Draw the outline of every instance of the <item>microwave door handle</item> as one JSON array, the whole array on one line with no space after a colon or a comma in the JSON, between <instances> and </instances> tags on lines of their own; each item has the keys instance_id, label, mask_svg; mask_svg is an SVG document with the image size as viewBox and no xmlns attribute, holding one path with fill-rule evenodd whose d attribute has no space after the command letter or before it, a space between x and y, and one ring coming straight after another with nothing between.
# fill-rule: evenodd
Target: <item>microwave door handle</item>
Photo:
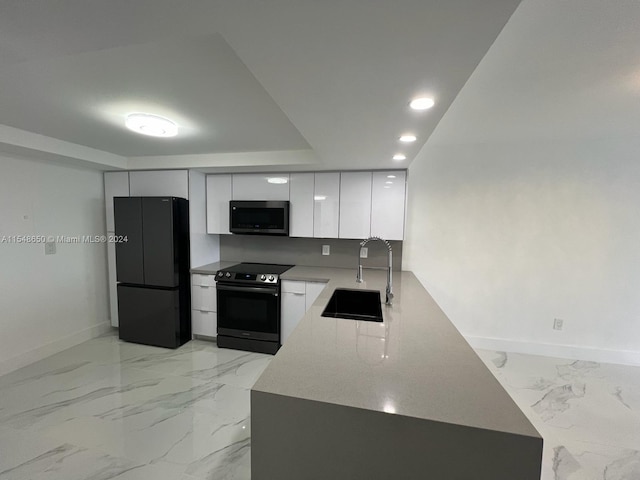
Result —
<instances>
[{"instance_id":1,"label":"microwave door handle","mask_svg":"<svg viewBox=\"0 0 640 480\"><path fill-rule=\"evenodd\" d=\"M277 295L277 288L264 287L236 286L230 286L217 284L217 289L220 290L227 291L244 292L265 293L269 293Z\"/></svg>"}]
</instances>

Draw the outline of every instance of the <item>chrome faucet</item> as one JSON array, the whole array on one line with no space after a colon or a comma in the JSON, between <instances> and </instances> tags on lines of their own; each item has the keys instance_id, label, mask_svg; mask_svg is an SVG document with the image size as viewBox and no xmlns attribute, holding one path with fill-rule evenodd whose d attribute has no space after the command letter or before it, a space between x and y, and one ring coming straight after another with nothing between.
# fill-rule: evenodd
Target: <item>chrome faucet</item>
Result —
<instances>
[{"instance_id":1,"label":"chrome faucet","mask_svg":"<svg viewBox=\"0 0 640 480\"><path fill-rule=\"evenodd\" d=\"M392 301L394 296L392 289L392 248L389 242L379 237L373 236L361 241L358 253L358 267L356 280L359 284L363 282L363 277L362 256L361 258L362 248L364 247L371 241L380 241L384 243L388 250L387 282L386 289L386 298L385 305L392 305Z\"/></svg>"}]
</instances>

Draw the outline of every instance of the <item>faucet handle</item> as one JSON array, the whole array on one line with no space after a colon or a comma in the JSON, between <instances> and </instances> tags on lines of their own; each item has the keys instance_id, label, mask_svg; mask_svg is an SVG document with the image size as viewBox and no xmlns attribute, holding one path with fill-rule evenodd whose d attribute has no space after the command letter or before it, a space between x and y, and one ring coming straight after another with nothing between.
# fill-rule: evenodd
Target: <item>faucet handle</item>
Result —
<instances>
[{"instance_id":1,"label":"faucet handle","mask_svg":"<svg viewBox=\"0 0 640 480\"><path fill-rule=\"evenodd\" d=\"M386 299L385 304L388 305L392 305L392 301L394 297L394 295L392 291L391 292L389 288L387 288L386 295Z\"/></svg>"}]
</instances>

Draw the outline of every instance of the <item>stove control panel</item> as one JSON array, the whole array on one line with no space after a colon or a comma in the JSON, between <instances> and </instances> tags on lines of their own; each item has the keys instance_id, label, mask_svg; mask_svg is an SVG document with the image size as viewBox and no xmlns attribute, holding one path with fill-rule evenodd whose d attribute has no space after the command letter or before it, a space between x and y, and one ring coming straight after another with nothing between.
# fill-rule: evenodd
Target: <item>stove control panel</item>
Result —
<instances>
[{"instance_id":1,"label":"stove control panel","mask_svg":"<svg viewBox=\"0 0 640 480\"><path fill-rule=\"evenodd\" d=\"M277 284L279 279L278 274L261 274L243 273L219 270L216 274L216 281L223 281L228 280L233 282L238 281L250 283L269 284Z\"/></svg>"}]
</instances>

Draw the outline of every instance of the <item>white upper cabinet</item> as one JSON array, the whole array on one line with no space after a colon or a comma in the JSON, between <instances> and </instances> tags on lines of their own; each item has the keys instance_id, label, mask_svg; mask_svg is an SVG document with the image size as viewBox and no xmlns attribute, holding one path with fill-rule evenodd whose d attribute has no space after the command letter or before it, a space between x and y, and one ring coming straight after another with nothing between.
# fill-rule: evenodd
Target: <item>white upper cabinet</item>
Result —
<instances>
[{"instance_id":1,"label":"white upper cabinet","mask_svg":"<svg viewBox=\"0 0 640 480\"><path fill-rule=\"evenodd\" d=\"M406 170L368 172L341 172L250 174L212 174L206 176L207 234L229 234L229 200L290 200L290 237L301 237L359 239L376 236L389 240L404 240L406 181ZM285 179L287 183L268 183L269 178ZM130 172L134 174L151 172ZM132 187L131 195L136 195Z\"/></svg>"},{"instance_id":2,"label":"white upper cabinet","mask_svg":"<svg viewBox=\"0 0 640 480\"><path fill-rule=\"evenodd\" d=\"M164 171L140 171L130 172L130 196L170 196L189 199L189 193L188 170L166 170Z\"/></svg>"},{"instance_id":3,"label":"white upper cabinet","mask_svg":"<svg viewBox=\"0 0 640 480\"><path fill-rule=\"evenodd\" d=\"M290 199L289 190L289 174L273 173L275 174L233 174L232 200L278 200L287 201Z\"/></svg>"},{"instance_id":4,"label":"white upper cabinet","mask_svg":"<svg viewBox=\"0 0 640 480\"><path fill-rule=\"evenodd\" d=\"M232 174L215 175L207 175L206 179L207 227L207 233L214 234L229 234L229 203L232 198Z\"/></svg>"},{"instance_id":5,"label":"white upper cabinet","mask_svg":"<svg viewBox=\"0 0 640 480\"><path fill-rule=\"evenodd\" d=\"M105 172L104 175L105 197L106 219L107 232L111 232L115 231L114 222L114 212L113 197L129 197L129 172L123 171L118 172Z\"/></svg>"},{"instance_id":6,"label":"white upper cabinet","mask_svg":"<svg viewBox=\"0 0 640 480\"><path fill-rule=\"evenodd\" d=\"M340 182L340 173L315 173L314 192L314 237L319 238L338 238L339 224Z\"/></svg>"},{"instance_id":7,"label":"white upper cabinet","mask_svg":"<svg viewBox=\"0 0 640 480\"><path fill-rule=\"evenodd\" d=\"M371 235L380 237L389 240L404 240L406 179L406 171L387 171L385 172L373 172L373 179L372 203L371 216Z\"/></svg>"},{"instance_id":8,"label":"white upper cabinet","mask_svg":"<svg viewBox=\"0 0 640 480\"><path fill-rule=\"evenodd\" d=\"M371 219L371 211L372 201L371 197L372 189L372 172L342 172L340 182L340 205L339 238L358 239L364 239L370 237Z\"/></svg>"},{"instance_id":9,"label":"white upper cabinet","mask_svg":"<svg viewBox=\"0 0 640 480\"><path fill-rule=\"evenodd\" d=\"M290 236L295 237L314 237L314 173L294 173L290 175Z\"/></svg>"}]
</instances>

